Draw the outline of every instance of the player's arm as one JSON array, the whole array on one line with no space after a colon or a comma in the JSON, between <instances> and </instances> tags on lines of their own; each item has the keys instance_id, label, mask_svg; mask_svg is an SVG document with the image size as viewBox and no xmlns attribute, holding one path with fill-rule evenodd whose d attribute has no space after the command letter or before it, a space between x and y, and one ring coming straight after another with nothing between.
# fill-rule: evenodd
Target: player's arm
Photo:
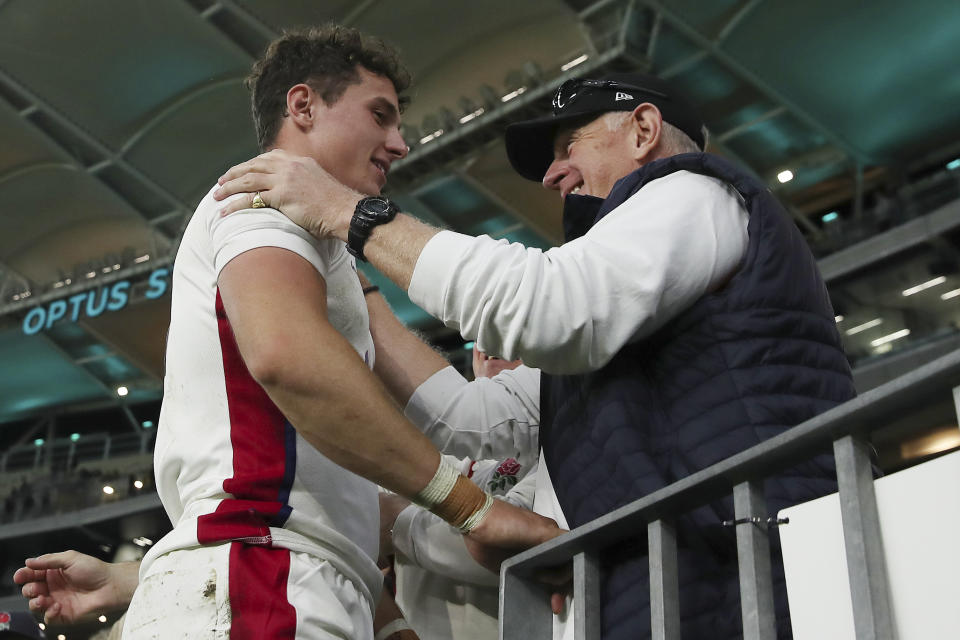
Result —
<instances>
[{"instance_id":1,"label":"player's arm","mask_svg":"<svg viewBox=\"0 0 960 640\"><path fill-rule=\"evenodd\" d=\"M431 480L439 463L439 455L427 439L403 418L356 351L327 320L325 281L308 261L288 250L263 246L237 255L221 270L218 282L223 303L242 356L250 372L302 436L334 462L403 495L413 496Z\"/></svg>"},{"instance_id":2,"label":"player's arm","mask_svg":"<svg viewBox=\"0 0 960 640\"><path fill-rule=\"evenodd\" d=\"M440 468L440 455L427 438L402 416L384 389L354 349L327 320L325 281L308 261L293 252L274 247L261 247L238 254L222 268L218 281L221 297L240 352L251 374L300 434L330 460L407 498L414 498L430 485L435 487L435 476ZM470 535L476 557L495 565L500 558L495 554L486 554L478 546L492 545L501 549L525 548L551 538L560 533L553 522L495 500L492 509L474 527ZM450 507L453 503L445 501L438 508Z\"/></svg>"},{"instance_id":3,"label":"player's arm","mask_svg":"<svg viewBox=\"0 0 960 640\"><path fill-rule=\"evenodd\" d=\"M393 518L389 525L391 550L402 554L410 562L430 572L447 577L456 581L480 586L493 587L498 586L499 576L481 567L468 552L463 539L455 530L434 515L412 506L403 509L384 512L381 499L381 517ZM524 478L507 492L503 499L521 508L532 509L536 477L535 468L530 470ZM478 478L474 476L473 481L477 482Z\"/></svg>"},{"instance_id":4,"label":"player's arm","mask_svg":"<svg viewBox=\"0 0 960 640\"><path fill-rule=\"evenodd\" d=\"M365 295L370 319L370 329L376 347L375 372L401 407L405 406L413 393L419 386L437 372L449 366L449 362L400 322L391 309L384 296L377 292L371 292Z\"/></svg>"}]
</instances>

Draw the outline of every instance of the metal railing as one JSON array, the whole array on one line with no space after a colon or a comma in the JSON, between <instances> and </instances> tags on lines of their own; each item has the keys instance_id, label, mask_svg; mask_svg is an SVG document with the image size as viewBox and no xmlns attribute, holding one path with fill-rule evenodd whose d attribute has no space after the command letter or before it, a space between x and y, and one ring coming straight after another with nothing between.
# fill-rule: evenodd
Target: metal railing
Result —
<instances>
[{"instance_id":1,"label":"metal railing","mask_svg":"<svg viewBox=\"0 0 960 640\"><path fill-rule=\"evenodd\" d=\"M138 433L114 434L104 433L86 434L75 440L71 438L59 438L45 442L41 445L28 444L12 447L0 456L0 473L35 470L47 467L60 470L68 470L81 463L109 459L116 457L151 453L156 429Z\"/></svg>"},{"instance_id":2,"label":"metal railing","mask_svg":"<svg viewBox=\"0 0 960 640\"><path fill-rule=\"evenodd\" d=\"M680 639L677 545L672 520L723 496L734 495L735 518L767 520L763 489L764 479L822 453L823 447L832 444L836 462L844 543L846 551L855 629L857 640L892 640L893 632L868 435L940 394L952 393L955 405L960 405L960 349L792 428L783 433L616 510L551 541L509 559L502 567L500 588L500 634L503 639L539 640L552 638L552 618L547 591L533 576L537 570L573 561L574 637L580 640L600 639L600 578L597 553L608 546L646 534L649 557L652 637L658 640ZM776 638L770 547L766 526L736 526L744 640L766 640Z\"/></svg>"}]
</instances>

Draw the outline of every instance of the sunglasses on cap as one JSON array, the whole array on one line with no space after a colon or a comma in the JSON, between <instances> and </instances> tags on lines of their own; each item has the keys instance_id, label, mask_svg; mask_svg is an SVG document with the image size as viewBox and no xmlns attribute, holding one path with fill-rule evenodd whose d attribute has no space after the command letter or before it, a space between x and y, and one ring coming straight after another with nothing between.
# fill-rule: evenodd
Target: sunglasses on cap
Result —
<instances>
[{"instance_id":1,"label":"sunglasses on cap","mask_svg":"<svg viewBox=\"0 0 960 640\"><path fill-rule=\"evenodd\" d=\"M628 91L641 92L663 98L670 98L665 93L652 89L640 87L611 80L597 80L573 78L568 80L561 84L554 96L552 103L553 112L555 116L561 115L562 111L568 108L580 98L599 91L616 91L620 93ZM625 99L634 99L634 96L629 96Z\"/></svg>"}]
</instances>

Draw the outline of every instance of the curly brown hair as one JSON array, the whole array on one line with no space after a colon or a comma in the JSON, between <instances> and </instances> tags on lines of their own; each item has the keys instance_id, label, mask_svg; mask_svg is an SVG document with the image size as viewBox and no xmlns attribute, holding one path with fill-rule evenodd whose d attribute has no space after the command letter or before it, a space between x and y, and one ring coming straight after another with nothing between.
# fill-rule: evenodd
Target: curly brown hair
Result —
<instances>
[{"instance_id":1,"label":"curly brown hair","mask_svg":"<svg viewBox=\"0 0 960 640\"><path fill-rule=\"evenodd\" d=\"M397 93L401 112L410 100L402 94L410 85L410 74L403 66L395 49L379 38L363 34L355 29L333 24L323 26L285 32L283 36L271 43L261 59L255 63L244 84L252 93L251 99L252 113L260 149L265 151L275 140L287 111L286 98L289 89L299 83L306 83L318 93L327 105L333 104L342 96L348 85L360 82L358 65L391 81Z\"/></svg>"}]
</instances>

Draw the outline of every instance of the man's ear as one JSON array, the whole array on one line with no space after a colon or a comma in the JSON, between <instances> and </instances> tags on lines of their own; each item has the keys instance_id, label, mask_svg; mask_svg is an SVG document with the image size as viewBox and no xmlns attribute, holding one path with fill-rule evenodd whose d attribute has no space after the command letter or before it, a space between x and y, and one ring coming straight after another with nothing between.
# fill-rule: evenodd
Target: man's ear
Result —
<instances>
[{"instance_id":1,"label":"man's ear","mask_svg":"<svg viewBox=\"0 0 960 640\"><path fill-rule=\"evenodd\" d=\"M638 163L643 164L655 159L663 129L662 115L657 107L650 103L643 103L634 108L628 123L631 127L632 151L634 158Z\"/></svg>"},{"instance_id":2,"label":"man's ear","mask_svg":"<svg viewBox=\"0 0 960 640\"><path fill-rule=\"evenodd\" d=\"M299 127L303 129L308 129L312 126L315 113L316 103L318 97L311 87L304 83L300 83L290 88L287 93L286 100L287 113L291 120Z\"/></svg>"}]
</instances>

